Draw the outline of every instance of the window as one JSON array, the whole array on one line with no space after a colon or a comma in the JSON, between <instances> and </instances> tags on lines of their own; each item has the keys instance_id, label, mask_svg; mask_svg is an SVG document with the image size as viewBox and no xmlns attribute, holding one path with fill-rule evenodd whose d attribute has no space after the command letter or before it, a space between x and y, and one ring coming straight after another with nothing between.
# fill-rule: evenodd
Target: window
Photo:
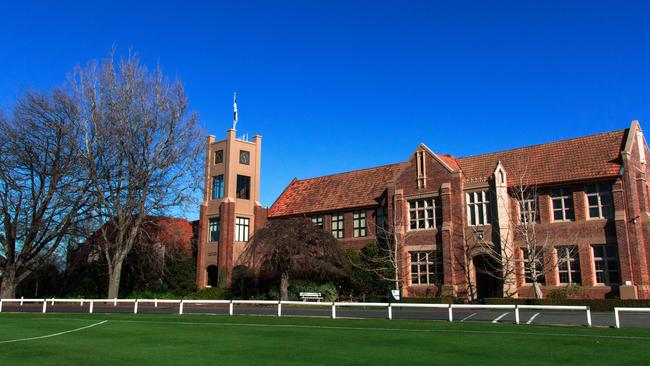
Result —
<instances>
[{"instance_id":1,"label":"window","mask_svg":"<svg viewBox=\"0 0 650 366\"><path fill-rule=\"evenodd\" d=\"M600 183L602 184L595 184L587 185L586 188L589 210L589 218L612 218L611 184Z\"/></svg>"},{"instance_id":2,"label":"window","mask_svg":"<svg viewBox=\"0 0 650 366\"><path fill-rule=\"evenodd\" d=\"M466 193L468 225L472 226L481 225L486 225L491 223L491 209L489 199L489 191L480 191L478 192L474 192Z\"/></svg>"},{"instance_id":3,"label":"window","mask_svg":"<svg viewBox=\"0 0 650 366\"><path fill-rule=\"evenodd\" d=\"M520 221L522 223L531 223L538 222L538 217L539 217L536 197L533 195L524 198L519 201Z\"/></svg>"},{"instance_id":4,"label":"window","mask_svg":"<svg viewBox=\"0 0 650 366\"><path fill-rule=\"evenodd\" d=\"M250 178L249 176L237 175L237 193L236 197L242 199L246 199L246 200L250 199Z\"/></svg>"},{"instance_id":5,"label":"window","mask_svg":"<svg viewBox=\"0 0 650 366\"><path fill-rule=\"evenodd\" d=\"M331 215L331 229L332 235L336 238L343 238L344 236L344 217L343 213L336 213Z\"/></svg>"},{"instance_id":6,"label":"window","mask_svg":"<svg viewBox=\"0 0 650 366\"><path fill-rule=\"evenodd\" d=\"M353 237L364 237L367 235L366 218L366 212L361 210L353 212Z\"/></svg>"},{"instance_id":7,"label":"window","mask_svg":"<svg viewBox=\"0 0 650 366\"><path fill-rule=\"evenodd\" d=\"M248 241L249 237L249 230L250 220L249 218L237 217L236 220L236 241L244 242Z\"/></svg>"},{"instance_id":8,"label":"window","mask_svg":"<svg viewBox=\"0 0 650 366\"><path fill-rule=\"evenodd\" d=\"M442 283L443 276L442 261L437 252L431 251L420 251L416 252L410 252L411 276L411 285L427 285L439 283Z\"/></svg>"},{"instance_id":9,"label":"window","mask_svg":"<svg viewBox=\"0 0 650 366\"><path fill-rule=\"evenodd\" d=\"M223 150L219 150L215 151L215 164L218 164L223 163Z\"/></svg>"},{"instance_id":10,"label":"window","mask_svg":"<svg viewBox=\"0 0 650 366\"><path fill-rule=\"evenodd\" d=\"M323 215L316 215L311 218L313 224L322 229L324 226Z\"/></svg>"},{"instance_id":11,"label":"window","mask_svg":"<svg viewBox=\"0 0 650 366\"><path fill-rule=\"evenodd\" d=\"M212 242L218 242L220 237L220 222L219 218L210 218L209 221L209 241Z\"/></svg>"},{"instance_id":12,"label":"window","mask_svg":"<svg viewBox=\"0 0 650 366\"><path fill-rule=\"evenodd\" d=\"M219 199L223 198L223 188L224 186L223 175L213 176L212 195L212 199Z\"/></svg>"},{"instance_id":13,"label":"window","mask_svg":"<svg viewBox=\"0 0 650 366\"><path fill-rule=\"evenodd\" d=\"M240 151L240 156L239 158L240 164L249 165L250 163L250 152L243 150Z\"/></svg>"},{"instance_id":14,"label":"window","mask_svg":"<svg viewBox=\"0 0 650 366\"><path fill-rule=\"evenodd\" d=\"M442 222L442 210L440 198L438 197L432 198L409 201L410 227L411 230L416 230L429 229L441 226Z\"/></svg>"},{"instance_id":15,"label":"window","mask_svg":"<svg viewBox=\"0 0 650 366\"><path fill-rule=\"evenodd\" d=\"M545 273L543 257L543 252L540 250L535 250L534 257L531 264L531 257L528 249L522 249L523 256L524 274L524 282L527 284L533 284L535 278L538 284L545 284Z\"/></svg>"},{"instance_id":16,"label":"window","mask_svg":"<svg viewBox=\"0 0 650 366\"><path fill-rule=\"evenodd\" d=\"M581 284L580 270L579 253L577 246L569 245L571 246L561 246L556 248L557 252L558 264L559 282L562 284Z\"/></svg>"},{"instance_id":17,"label":"window","mask_svg":"<svg viewBox=\"0 0 650 366\"><path fill-rule=\"evenodd\" d=\"M384 240L387 238L388 230L388 226L387 207L378 207L375 212L376 236L380 239Z\"/></svg>"},{"instance_id":18,"label":"window","mask_svg":"<svg viewBox=\"0 0 650 366\"><path fill-rule=\"evenodd\" d=\"M553 221L575 221L573 194L573 190L570 188L557 188L551 190L551 195L553 215Z\"/></svg>"},{"instance_id":19,"label":"window","mask_svg":"<svg viewBox=\"0 0 650 366\"><path fill-rule=\"evenodd\" d=\"M596 282L600 284L619 284L620 282L619 265L616 245L594 245L593 248L594 263Z\"/></svg>"}]
</instances>

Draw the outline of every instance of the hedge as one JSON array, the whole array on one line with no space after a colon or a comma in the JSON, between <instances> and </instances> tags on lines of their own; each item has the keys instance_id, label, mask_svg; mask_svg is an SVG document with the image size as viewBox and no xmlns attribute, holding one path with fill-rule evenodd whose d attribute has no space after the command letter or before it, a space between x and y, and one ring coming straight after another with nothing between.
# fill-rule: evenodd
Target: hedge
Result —
<instances>
[{"instance_id":1,"label":"hedge","mask_svg":"<svg viewBox=\"0 0 650 366\"><path fill-rule=\"evenodd\" d=\"M589 306L592 311L613 311L615 307L650 307L650 300L632 300L610 299L535 299L513 298L486 298L482 300L486 304L513 304L522 305L559 305L582 306Z\"/></svg>"},{"instance_id":2,"label":"hedge","mask_svg":"<svg viewBox=\"0 0 650 366\"><path fill-rule=\"evenodd\" d=\"M441 297L427 298L409 297L405 297L402 302L407 303L416 303L420 304L424 303L433 304L451 304L455 303L455 301L453 297Z\"/></svg>"}]
</instances>

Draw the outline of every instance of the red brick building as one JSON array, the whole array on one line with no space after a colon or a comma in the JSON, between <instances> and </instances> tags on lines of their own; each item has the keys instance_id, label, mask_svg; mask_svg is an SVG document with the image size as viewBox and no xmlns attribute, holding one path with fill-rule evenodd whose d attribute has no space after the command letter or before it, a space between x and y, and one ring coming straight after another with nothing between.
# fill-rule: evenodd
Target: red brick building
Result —
<instances>
[{"instance_id":1,"label":"red brick building","mask_svg":"<svg viewBox=\"0 0 650 366\"><path fill-rule=\"evenodd\" d=\"M542 276L537 279L545 293L571 285L579 285L581 297L650 298L650 192L646 178L648 149L638 121L634 121L627 129L476 156L458 157L436 153L422 143L401 163L302 180L294 179L267 211L258 202L260 150L261 139L257 136L253 143L236 139L232 129L225 141L215 142L213 136L208 139L206 167L206 194L201 210L197 286L216 285L218 272L227 286L232 265L249 236L267 220L300 215L311 217L315 224L330 230L343 246L359 249L376 241L378 234L390 233L398 244L402 282L405 296L448 295L459 297L511 296L530 297L534 295L526 269L522 235L517 228L523 220L533 220L536 238L550 244L541 255L546 259ZM498 280L482 271L493 258L483 251L468 251L478 241L512 254L502 265L512 269L505 278ZM241 151L249 151L256 164L248 173L256 192L253 196L239 195L241 170L247 170ZM222 199L213 190L224 189L219 183L219 172L228 177ZM534 195L518 196L514 193L516 186L534 190ZM220 148L226 154L218 164L214 154Z\"/></svg>"}]
</instances>

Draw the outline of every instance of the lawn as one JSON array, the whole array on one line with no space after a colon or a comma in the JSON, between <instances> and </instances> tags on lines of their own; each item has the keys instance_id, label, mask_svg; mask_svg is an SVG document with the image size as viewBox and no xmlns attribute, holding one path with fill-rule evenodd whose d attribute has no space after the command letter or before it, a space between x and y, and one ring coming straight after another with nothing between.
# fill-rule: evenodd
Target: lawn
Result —
<instances>
[{"instance_id":1,"label":"lawn","mask_svg":"<svg viewBox=\"0 0 650 366\"><path fill-rule=\"evenodd\" d=\"M313 318L194 315L142 315L16 314L1 314L0 319L0 365L186 365L404 365L416 364L501 365L549 365L572 364L607 365L617 364L634 365L647 365L650 359L650 329L620 329L534 326L503 324L450 323L433 321L324 319Z\"/></svg>"}]
</instances>

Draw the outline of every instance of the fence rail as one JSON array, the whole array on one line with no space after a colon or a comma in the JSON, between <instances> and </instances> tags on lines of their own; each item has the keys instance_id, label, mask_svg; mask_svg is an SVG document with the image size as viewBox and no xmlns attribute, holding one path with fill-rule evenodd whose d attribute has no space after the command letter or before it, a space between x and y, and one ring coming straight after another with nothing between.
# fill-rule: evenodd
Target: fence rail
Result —
<instances>
[{"instance_id":1,"label":"fence rail","mask_svg":"<svg viewBox=\"0 0 650 366\"><path fill-rule=\"evenodd\" d=\"M48 305L53 306L57 303L67 303L74 304L79 303L80 308L88 304L88 313L93 313L97 304L112 304L114 308L119 304L133 304L133 313L137 315L140 304L153 304L157 308L159 304L171 304L178 305L178 314L183 314L185 305L203 304L208 305L227 305L229 315L234 315L235 305L261 305L277 307L277 316L281 317L283 313L283 305L289 305L313 307L331 307L331 318L336 319L337 308L356 307L379 308L386 309L386 318L393 319L393 308L447 309L449 322L454 322L454 309L467 309L510 310L515 312L515 324L520 324L520 310L550 310L573 311L584 311L586 316L585 325L592 326L591 310L588 306L523 305L451 304L412 303L350 302L314 302L292 301L260 300L209 300L187 299L179 300L157 299L68 299L46 298L42 299L28 298L0 299L0 312L3 312L3 304L18 303L21 307L26 303L42 304L41 313L47 313ZM616 307L614 311L615 323L616 328L620 328L620 312L627 312L650 313L650 308L628 308Z\"/></svg>"},{"instance_id":2,"label":"fence rail","mask_svg":"<svg viewBox=\"0 0 650 366\"><path fill-rule=\"evenodd\" d=\"M625 312L646 313L650 313L650 308L633 308L619 307L615 307L614 310L615 322L615 326L616 328L620 328L620 312Z\"/></svg>"}]
</instances>

